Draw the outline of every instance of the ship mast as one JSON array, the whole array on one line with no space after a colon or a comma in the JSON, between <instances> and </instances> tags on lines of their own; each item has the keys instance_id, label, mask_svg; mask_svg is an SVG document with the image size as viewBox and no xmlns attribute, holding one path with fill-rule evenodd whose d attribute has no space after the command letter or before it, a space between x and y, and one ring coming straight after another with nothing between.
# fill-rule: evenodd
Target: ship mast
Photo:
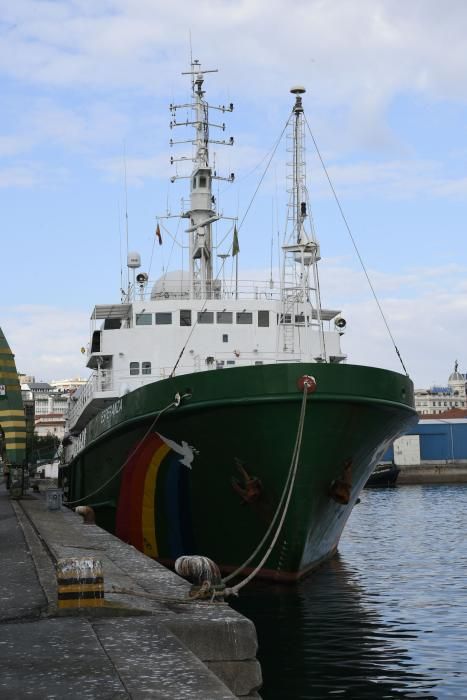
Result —
<instances>
[{"instance_id":1,"label":"ship mast","mask_svg":"<svg viewBox=\"0 0 467 700\"><path fill-rule=\"evenodd\" d=\"M320 249L315 233L311 213L308 212L309 206L306 179L305 146L305 122L303 110L302 97L306 90L302 87L293 87L290 92L295 95L295 102L289 124L288 143L288 150L292 155L292 159L289 163L288 186L289 198L286 235L285 239L282 275L282 300L283 312L281 316L282 351L294 353L295 349L295 317L300 305L307 303L311 305L309 319L305 313L304 321L309 342L309 329L313 327L318 330L320 343L320 355L314 359L321 361L327 361L324 338L317 263L320 259Z\"/></svg>"},{"instance_id":2,"label":"ship mast","mask_svg":"<svg viewBox=\"0 0 467 700\"><path fill-rule=\"evenodd\" d=\"M210 298L214 297L213 278L213 261L212 224L221 218L216 209L216 203L212 191L212 179L234 182L233 172L227 177L222 177L212 170L209 157L209 144L233 145L234 141L233 136L226 140L210 139L210 129L219 129L225 132L225 123L218 124L209 121L209 110L217 110L223 113L233 111L233 103L227 106L210 106L206 100L203 87L205 74L215 72L217 70L202 70L198 60L194 60L191 65L191 70L182 74L192 76L192 98L190 104L170 105L172 119L169 127L190 126L194 129L194 137L185 141L170 141L171 146L182 143L193 143L193 152L191 158L184 156L171 159L171 164L192 159L193 167L190 178L190 207L181 215L190 221L190 226L185 230L189 235L190 279L191 298ZM177 121L177 110L191 108L192 120ZM172 182L185 176L176 175L171 178Z\"/></svg>"}]
</instances>

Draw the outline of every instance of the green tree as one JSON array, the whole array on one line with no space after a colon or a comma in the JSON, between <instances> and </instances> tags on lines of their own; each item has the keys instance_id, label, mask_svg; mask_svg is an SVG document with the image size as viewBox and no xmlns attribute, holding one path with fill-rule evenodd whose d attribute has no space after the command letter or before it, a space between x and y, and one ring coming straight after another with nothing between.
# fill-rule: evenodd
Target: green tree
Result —
<instances>
[{"instance_id":1,"label":"green tree","mask_svg":"<svg viewBox=\"0 0 467 700\"><path fill-rule=\"evenodd\" d=\"M60 443L59 439L56 435L48 434L45 436L39 436L34 433L32 442L31 463L33 466L39 461L48 461L53 459Z\"/></svg>"}]
</instances>

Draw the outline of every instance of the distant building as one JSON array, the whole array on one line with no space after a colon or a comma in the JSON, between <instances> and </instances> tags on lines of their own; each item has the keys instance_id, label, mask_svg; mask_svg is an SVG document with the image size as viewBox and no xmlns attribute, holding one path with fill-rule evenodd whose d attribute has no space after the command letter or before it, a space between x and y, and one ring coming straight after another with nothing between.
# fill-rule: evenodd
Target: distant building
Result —
<instances>
[{"instance_id":1,"label":"distant building","mask_svg":"<svg viewBox=\"0 0 467 700\"><path fill-rule=\"evenodd\" d=\"M21 383L22 402L34 404L34 431L38 436L54 435L62 440L65 430L65 415L68 409L69 396L83 380L67 380L49 383L45 382L36 382L33 376L29 377L23 375L22 380L28 379L33 381Z\"/></svg>"},{"instance_id":2,"label":"distant building","mask_svg":"<svg viewBox=\"0 0 467 700\"><path fill-rule=\"evenodd\" d=\"M59 392L69 393L73 393L74 391L87 383L87 379L83 379L79 377L74 378L61 380L54 380L50 382L53 389Z\"/></svg>"},{"instance_id":3,"label":"distant building","mask_svg":"<svg viewBox=\"0 0 467 700\"><path fill-rule=\"evenodd\" d=\"M406 434L397 439L386 453L382 461L387 462L393 462L399 466L457 463L467 465L467 417L461 417L437 418L424 418ZM460 480L465 481L465 477Z\"/></svg>"},{"instance_id":4,"label":"distant building","mask_svg":"<svg viewBox=\"0 0 467 700\"><path fill-rule=\"evenodd\" d=\"M454 370L449 377L447 386L434 386L429 389L415 391L415 408L422 417L429 415L437 415L455 409L467 409L467 397L466 393L467 379L467 374L458 372L458 362L456 361L454 366Z\"/></svg>"},{"instance_id":5,"label":"distant building","mask_svg":"<svg viewBox=\"0 0 467 700\"><path fill-rule=\"evenodd\" d=\"M64 436L65 430L65 415L61 413L47 413L47 414L36 416L35 421L35 432L37 436L44 437L51 434L57 437L61 440Z\"/></svg>"}]
</instances>

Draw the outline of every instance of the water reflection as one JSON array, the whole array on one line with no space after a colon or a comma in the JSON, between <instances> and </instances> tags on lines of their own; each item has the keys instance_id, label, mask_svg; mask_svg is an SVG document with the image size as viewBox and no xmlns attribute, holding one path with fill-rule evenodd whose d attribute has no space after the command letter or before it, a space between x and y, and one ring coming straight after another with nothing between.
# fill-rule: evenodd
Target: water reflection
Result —
<instances>
[{"instance_id":1,"label":"water reflection","mask_svg":"<svg viewBox=\"0 0 467 700\"><path fill-rule=\"evenodd\" d=\"M467 644L467 619L465 583L467 568L464 539L466 488L450 487L400 487L391 491L367 493L353 515L339 554L302 583L291 587L257 583L242 594L235 607L255 621L260 644L259 657L263 668L264 686L260 692L264 700L307 700L331 697L384 699L395 698L467 698L467 679L464 674L463 661Z\"/></svg>"},{"instance_id":2,"label":"water reflection","mask_svg":"<svg viewBox=\"0 0 467 700\"><path fill-rule=\"evenodd\" d=\"M240 602L241 611L255 620L260 640L260 656L265 680L261 694L264 699L317 699L332 696L351 698L436 698L429 690L435 684L414 670L407 648L400 641L414 637L415 631L408 628L392 630L382 622L376 606L364 605L357 577L343 562L338 554L333 560L296 588L258 584ZM280 672L271 676L270 665L274 658L272 667L280 665ZM274 630L270 625L274 619ZM418 694L412 694L416 687Z\"/></svg>"}]
</instances>

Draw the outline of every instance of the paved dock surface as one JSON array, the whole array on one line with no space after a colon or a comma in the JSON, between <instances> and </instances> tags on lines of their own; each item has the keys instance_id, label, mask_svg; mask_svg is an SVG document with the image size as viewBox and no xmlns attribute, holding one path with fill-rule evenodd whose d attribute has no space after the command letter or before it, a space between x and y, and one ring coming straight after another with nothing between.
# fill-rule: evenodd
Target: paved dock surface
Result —
<instances>
[{"instance_id":1,"label":"paved dock surface","mask_svg":"<svg viewBox=\"0 0 467 700\"><path fill-rule=\"evenodd\" d=\"M136 550L94 525L85 525L79 516L64 508L59 511L47 511L44 496L29 496L13 502L2 484L0 493L0 698L19 700L26 698L103 698L151 698L173 700L225 700L233 698L258 698L257 690L261 683L261 673L256 657L256 634L253 624L223 603L187 602L188 583ZM105 607L74 611L58 610L55 560L66 557L94 557L102 560L104 571Z\"/></svg>"}]
</instances>

